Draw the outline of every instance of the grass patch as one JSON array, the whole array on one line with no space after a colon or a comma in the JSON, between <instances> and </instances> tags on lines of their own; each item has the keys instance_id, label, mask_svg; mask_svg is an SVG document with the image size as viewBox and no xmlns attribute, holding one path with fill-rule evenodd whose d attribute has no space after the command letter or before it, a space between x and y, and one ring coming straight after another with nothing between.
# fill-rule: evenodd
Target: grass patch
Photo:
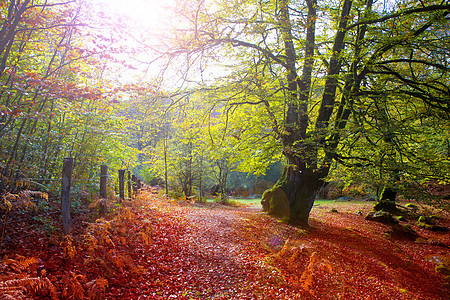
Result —
<instances>
[{"instance_id":1,"label":"grass patch","mask_svg":"<svg viewBox=\"0 0 450 300\"><path fill-rule=\"evenodd\" d=\"M233 203L237 203L237 204L250 206L255 207L261 207L261 198L250 199L246 198L229 198L229 201ZM215 203L218 201L217 198L208 198L207 201L209 203Z\"/></svg>"}]
</instances>

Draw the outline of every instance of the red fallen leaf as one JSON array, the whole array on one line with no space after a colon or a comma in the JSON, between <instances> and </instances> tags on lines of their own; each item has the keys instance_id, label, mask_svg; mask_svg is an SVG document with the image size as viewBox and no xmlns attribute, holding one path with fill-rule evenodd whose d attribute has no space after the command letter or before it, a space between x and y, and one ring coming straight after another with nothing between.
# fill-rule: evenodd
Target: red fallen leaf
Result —
<instances>
[{"instance_id":1,"label":"red fallen leaf","mask_svg":"<svg viewBox=\"0 0 450 300\"><path fill-rule=\"evenodd\" d=\"M221 209L210 210L206 209L198 210L187 207L169 206L163 201L159 205L165 212L134 210L136 217L128 223L111 223L113 228L107 234L116 247L109 244L100 245L91 253L85 249L90 245L83 241L83 231L75 240L79 239L79 253L90 253L91 262L86 266L83 259L75 259L63 267L78 274L85 274L90 281L103 273L111 286L104 296L109 299L132 298L145 294L151 299L167 299L172 294L181 299L206 299L214 297L219 300L221 294L226 295L221 299L333 299L339 294L344 299L394 299L403 298L398 289L405 289L411 297L422 299L444 299L442 291L434 287L442 279L419 258L422 251L436 251L433 247L400 242L396 244L383 238L382 233L384 229L344 214L339 217L315 219L313 213L313 230L307 234L300 234L298 229L278 223L272 219L244 209L225 210ZM278 256L279 252L270 252L264 245L274 233L297 243L292 244L290 250L308 243L314 245L305 249L306 257ZM63 273L59 259L55 259L54 251L47 250L42 243L28 243L29 247L42 248L40 252L56 261L50 269L45 258L41 258L46 265L47 274L58 287L62 288ZM122 262L121 269L105 259L105 255L114 249L116 256L128 254L136 266L141 266L146 270L141 273L134 273ZM145 228L151 228L152 246L143 245L140 239L134 237ZM302 275L308 267L312 276L308 291L304 289L301 279ZM127 232L126 244L117 243L119 232ZM312 251L316 253L317 259L309 268ZM151 222L143 222L139 216L143 216ZM358 231L347 229L358 227ZM400 249L405 253L391 250Z\"/></svg>"}]
</instances>

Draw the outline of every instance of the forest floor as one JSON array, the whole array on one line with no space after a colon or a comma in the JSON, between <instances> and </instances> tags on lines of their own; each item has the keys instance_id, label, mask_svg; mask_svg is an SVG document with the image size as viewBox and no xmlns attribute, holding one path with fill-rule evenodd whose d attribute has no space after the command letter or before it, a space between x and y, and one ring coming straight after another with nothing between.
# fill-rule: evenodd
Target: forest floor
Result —
<instances>
[{"instance_id":1,"label":"forest floor","mask_svg":"<svg viewBox=\"0 0 450 300\"><path fill-rule=\"evenodd\" d=\"M312 210L310 228L302 229L284 224L264 214L256 206L226 206L215 204L196 204L173 200L167 201L149 193L144 193L135 201L126 203L108 219L86 219L74 226L72 238L62 238L60 234L36 232L19 241L11 240L3 245L0 253L3 258L0 267L0 299L308 299L448 299L450 284L443 274L436 272L435 267L440 263L449 261L450 237L448 233L431 232L411 224L421 238L414 240L396 239L388 234L390 226L365 220L364 216L374 203L323 201ZM442 212L441 225L450 226L449 216ZM339 212L330 212L334 208Z\"/></svg>"}]
</instances>

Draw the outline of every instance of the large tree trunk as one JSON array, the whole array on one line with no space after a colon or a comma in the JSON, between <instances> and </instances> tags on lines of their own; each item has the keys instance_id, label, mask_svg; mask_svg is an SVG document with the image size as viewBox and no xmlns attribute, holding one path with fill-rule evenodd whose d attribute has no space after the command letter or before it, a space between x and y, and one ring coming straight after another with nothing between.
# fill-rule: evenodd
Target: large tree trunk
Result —
<instances>
[{"instance_id":1,"label":"large tree trunk","mask_svg":"<svg viewBox=\"0 0 450 300\"><path fill-rule=\"evenodd\" d=\"M311 78L314 62L315 36L315 27L317 0L308 0L308 24L302 75L298 76L296 67L297 59L294 43L295 38L292 32L292 24L290 20L288 0L279 1L279 22L284 25L280 28L284 42L287 76L287 90L290 91L287 103L287 110L285 120L285 134L280 135L288 161L284 174L273 188L265 192L262 200L263 210L272 215L280 217L289 223L295 225L307 226L310 212L313 206L315 197L323 183L324 178L328 175L329 167L329 161L325 161L319 169L318 152L317 146L310 143L307 131L311 121L308 115L308 105L311 95ZM335 38L333 46L333 54L330 60L328 74L325 84L323 97L316 122L317 137L323 145L323 137L320 136L326 132L335 106L336 91L339 84L337 75L341 72L340 54L344 47L345 31L352 2L351 0L344 0L339 25L339 30ZM336 141L334 147L338 146Z\"/></svg>"},{"instance_id":2,"label":"large tree trunk","mask_svg":"<svg viewBox=\"0 0 450 300\"><path fill-rule=\"evenodd\" d=\"M317 172L315 169L308 167L302 162L291 163L286 166L282 176L273 188L264 192L262 199L263 210L269 214L276 216L293 225L308 226L309 215L314 203L315 198L320 188L323 184L324 172Z\"/></svg>"}]
</instances>

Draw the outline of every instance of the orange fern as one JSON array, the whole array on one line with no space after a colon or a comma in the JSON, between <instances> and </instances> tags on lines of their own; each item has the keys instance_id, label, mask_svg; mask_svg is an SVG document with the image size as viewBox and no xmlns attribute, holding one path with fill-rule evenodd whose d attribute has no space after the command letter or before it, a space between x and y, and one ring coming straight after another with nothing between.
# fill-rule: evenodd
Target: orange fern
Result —
<instances>
[{"instance_id":1,"label":"orange fern","mask_svg":"<svg viewBox=\"0 0 450 300\"><path fill-rule=\"evenodd\" d=\"M24 293L29 293L33 295L40 296L46 295L50 296L52 300L56 300L58 299L56 290L54 286L48 278L32 277L27 277L25 278L8 280L0 283L0 298L7 299L25 299Z\"/></svg>"},{"instance_id":2,"label":"orange fern","mask_svg":"<svg viewBox=\"0 0 450 300\"><path fill-rule=\"evenodd\" d=\"M85 290L82 283L85 282L86 278L85 276L80 274L76 274L72 272L69 272L70 276L67 276L63 278L65 288L62 293L62 298L69 297L69 296L74 299L84 299L85 297Z\"/></svg>"},{"instance_id":3,"label":"orange fern","mask_svg":"<svg viewBox=\"0 0 450 300\"><path fill-rule=\"evenodd\" d=\"M88 298L91 300L98 300L103 299L103 294L108 286L108 282L105 278L101 277L98 278L87 283L86 285L89 290L88 291Z\"/></svg>"},{"instance_id":4,"label":"orange fern","mask_svg":"<svg viewBox=\"0 0 450 300\"><path fill-rule=\"evenodd\" d=\"M19 197L29 200L32 198L48 200L48 195L46 192L34 191L28 190L24 190L19 193Z\"/></svg>"},{"instance_id":5,"label":"orange fern","mask_svg":"<svg viewBox=\"0 0 450 300\"><path fill-rule=\"evenodd\" d=\"M2 212L6 213L12 210L12 204L8 199L7 197L3 196L1 197L0 206L0 211L4 211Z\"/></svg>"},{"instance_id":6,"label":"orange fern","mask_svg":"<svg viewBox=\"0 0 450 300\"><path fill-rule=\"evenodd\" d=\"M34 258L35 257L26 258L22 256L18 255L16 259L6 259L5 258L4 263L15 271L17 272L21 272L25 270L31 266L38 263L38 259Z\"/></svg>"},{"instance_id":7,"label":"orange fern","mask_svg":"<svg viewBox=\"0 0 450 300\"><path fill-rule=\"evenodd\" d=\"M114 250L110 250L107 254L106 257L108 261L116 267L120 271L125 270L123 269L128 270L134 274L138 274L142 273L142 268L137 266L136 265L133 260L130 256L126 254L122 254Z\"/></svg>"},{"instance_id":8,"label":"orange fern","mask_svg":"<svg viewBox=\"0 0 450 300\"><path fill-rule=\"evenodd\" d=\"M64 238L64 241L60 243L60 245L63 249L65 256L67 259L71 259L74 258L77 253L76 248L73 244L73 240L71 236L66 235Z\"/></svg>"},{"instance_id":9,"label":"orange fern","mask_svg":"<svg viewBox=\"0 0 450 300\"><path fill-rule=\"evenodd\" d=\"M150 235L150 231L147 227L145 231L143 231L139 232L139 236L141 237L142 241L143 244L148 245L153 243L153 242Z\"/></svg>"},{"instance_id":10,"label":"orange fern","mask_svg":"<svg viewBox=\"0 0 450 300\"><path fill-rule=\"evenodd\" d=\"M314 277L315 273L319 271L323 271L328 273L332 273L333 271L331 264L327 261L323 259L320 259L316 252L313 252L310 257L309 263L302 275L300 279L300 282L303 288L311 294L314 294L312 288L314 281Z\"/></svg>"}]
</instances>

